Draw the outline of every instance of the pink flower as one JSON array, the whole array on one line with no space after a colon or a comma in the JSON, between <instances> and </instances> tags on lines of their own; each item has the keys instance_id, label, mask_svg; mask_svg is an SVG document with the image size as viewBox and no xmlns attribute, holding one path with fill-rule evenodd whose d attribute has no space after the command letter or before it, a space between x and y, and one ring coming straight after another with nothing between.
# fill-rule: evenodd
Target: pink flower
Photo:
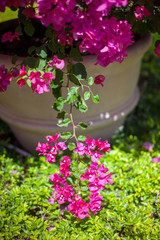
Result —
<instances>
[{"instance_id":1,"label":"pink flower","mask_svg":"<svg viewBox=\"0 0 160 240\"><path fill-rule=\"evenodd\" d=\"M8 41L12 42L13 40L12 34L9 30L9 32L7 32L4 34L2 36L1 42L3 43L7 41Z\"/></svg>"},{"instance_id":2,"label":"pink flower","mask_svg":"<svg viewBox=\"0 0 160 240\"><path fill-rule=\"evenodd\" d=\"M48 142L48 144L50 144L54 142L54 141L58 141L58 140L60 136L60 134L56 133L55 136L46 136L46 138Z\"/></svg>"},{"instance_id":3,"label":"pink flower","mask_svg":"<svg viewBox=\"0 0 160 240\"><path fill-rule=\"evenodd\" d=\"M100 158L102 158L104 154L101 153L97 151L93 151L95 152L92 152L91 159L93 162L98 162Z\"/></svg>"},{"instance_id":4,"label":"pink flower","mask_svg":"<svg viewBox=\"0 0 160 240\"><path fill-rule=\"evenodd\" d=\"M17 170L13 170L12 172L13 174L17 174L19 172Z\"/></svg>"},{"instance_id":5,"label":"pink flower","mask_svg":"<svg viewBox=\"0 0 160 240\"><path fill-rule=\"evenodd\" d=\"M70 159L68 156L63 156L63 161L60 162L60 168L59 172L65 176L66 177L70 176L71 174L70 170L69 172L71 160Z\"/></svg>"},{"instance_id":6,"label":"pink flower","mask_svg":"<svg viewBox=\"0 0 160 240\"><path fill-rule=\"evenodd\" d=\"M18 76L19 78L22 77L27 74L26 69L25 71L25 66L23 64L22 69L19 70L19 75Z\"/></svg>"},{"instance_id":7,"label":"pink flower","mask_svg":"<svg viewBox=\"0 0 160 240\"><path fill-rule=\"evenodd\" d=\"M83 218L88 217L90 216L89 211L89 204L87 204L83 199L82 201L81 197L76 195L77 196L74 196L72 200L71 200L69 205L68 206L68 210L73 213L74 213L74 216L78 217L76 218L85 219Z\"/></svg>"},{"instance_id":8,"label":"pink flower","mask_svg":"<svg viewBox=\"0 0 160 240\"><path fill-rule=\"evenodd\" d=\"M55 203L55 199L51 197L50 197L48 201L51 205L54 205Z\"/></svg>"},{"instance_id":9,"label":"pink flower","mask_svg":"<svg viewBox=\"0 0 160 240\"><path fill-rule=\"evenodd\" d=\"M95 84L100 85L103 87L104 86L103 83L105 79L105 76L101 75L99 75L95 77L94 82Z\"/></svg>"},{"instance_id":10,"label":"pink flower","mask_svg":"<svg viewBox=\"0 0 160 240\"><path fill-rule=\"evenodd\" d=\"M38 93L36 94L41 94L45 92L49 92L50 90L48 88L48 83L46 83L45 79L41 78L41 73L39 71L35 72L32 71L29 76L28 78L31 80L32 84L32 91Z\"/></svg>"},{"instance_id":11,"label":"pink flower","mask_svg":"<svg viewBox=\"0 0 160 240\"><path fill-rule=\"evenodd\" d=\"M153 147L152 143L148 142L144 142L143 147L144 148L149 151L150 151L154 148Z\"/></svg>"},{"instance_id":12,"label":"pink flower","mask_svg":"<svg viewBox=\"0 0 160 240\"><path fill-rule=\"evenodd\" d=\"M4 34L2 36L1 42L3 42L3 43L7 41L11 42L15 39L20 40L19 38L20 34L17 32L16 31L13 35L10 31L8 32L7 32Z\"/></svg>"},{"instance_id":13,"label":"pink flower","mask_svg":"<svg viewBox=\"0 0 160 240\"><path fill-rule=\"evenodd\" d=\"M56 188L56 189L54 193L57 200L58 204L62 204L66 202L67 201L72 201L71 196L73 196L75 192L74 191L73 189L72 191L73 186L69 186L67 183L63 186L65 187L60 187Z\"/></svg>"},{"instance_id":14,"label":"pink flower","mask_svg":"<svg viewBox=\"0 0 160 240\"><path fill-rule=\"evenodd\" d=\"M23 9L22 14L26 16L27 16L27 21L28 19L29 18L34 18L35 16L35 12L34 8L30 7Z\"/></svg>"},{"instance_id":15,"label":"pink flower","mask_svg":"<svg viewBox=\"0 0 160 240\"><path fill-rule=\"evenodd\" d=\"M101 141L99 138L97 141L98 150L100 151L104 151L109 153L110 151L110 145L107 140L105 141Z\"/></svg>"},{"instance_id":16,"label":"pink flower","mask_svg":"<svg viewBox=\"0 0 160 240\"><path fill-rule=\"evenodd\" d=\"M97 143L95 139L90 139L89 134L85 141L86 145L87 144L89 149L95 149L95 148L97 145Z\"/></svg>"},{"instance_id":17,"label":"pink flower","mask_svg":"<svg viewBox=\"0 0 160 240\"><path fill-rule=\"evenodd\" d=\"M50 178L51 182L56 183L62 182L62 179L58 173L57 173L50 175Z\"/></svg>"},{"instance_id":18,"label":"pink flower","mask_svg":"<svg viewBox=\"0 0 160 240\"><path fill-rule=\"evenodd\" d=\"M139 6L135 8L135 16L138 20L142 20L144 16L149 16L152 14L143 6Z\"/></svg>"},{"instance_id":19,"label":"pink flower","mask_svg":"<svg viewBox=\"0 0 160 240\"><path fill-rule=\"evenodd\" d=\"M47 151L51 149L51 148L48 143L42 143L38 142L38 147L37 145L36 151L37 151L41 152L38 154L41 155L46 156L47 155Z\"/></svg>"},{"instance_id":20,"label":"pink flower","mask_svg":"<svg viewBox=\"0 0 160 240\"><path fill-rule=\"evenodd\" d=\"M153 160L152 161L156 163L159 163L160 161L160 157L155 157L151 159Z\"/></svg>"},{"instance_id":21,"label":"pink flower","mask_svg":"<svg viewBox=\"0 0 160 240\"><path fill-rule=\"evenodd\" d=\"M3 92L7 90L8 84L9 86L12 79L12 75L8 72L6 71L8 70L6 70L4 65L1 65L0 68L0 92Z\"/></svg>"},{"instance_id":22,"label":"pink flower","mask_svg":"<svg viewBox=\"0 0 160 240\"><path fill-rule=\"evenodd\" d=\"M81 154L81 156L85 154L86 150L86 148L84 144L80 142L77 143L77 148L74 149L75 153L76 151L80 156Z\"/></svg>"},{"instance_id":23,"label":"pink flower","mask_svg":"<svg viewBox=\"0 0 160 240\"><path fill-rule=\"evenodd\" d=\"M53 67L54 64L55 66L55 67L59 69L63 69L65 65L65 64L64 60L60 59L59 60L57 56L54 56L53 60L47 64L51 67Z\"/></svg>"},{"instance_id":24,"label":"pink flower","mask_svg":"<svg viewBox=\"0 0 160 240\"><path fill-rule=\"evenodd\" d=\"M20 85L20 88L26 84L26 80L22 78L18 80L17 83L18 84Z\"/></svg>"},{"instance_id":25,"label":"pink flower","mask_svg":"<svg viewBox=\"0 0 160 240\"><path fill-rule=\"evenodd\" d=\"M57 32L55 36L58 38L58 43L60 43L60 44L65 46L66 45L70 45L70 47L73 43L73 38L68 34L64 32L60 32L60 33Z\"/></svg>"},{"instance_id":26,"label":"pink flower","mask_svg":"<svg viewBox=\"0 0 160 240\"><path fill-rule=\"evenodd\" d=\"M19 74L19 70L15 68L12 70L12 77L17 77Z\"/></svg>"},{"instance_id":27,"label":"pink flower","mask_svg":"<svg viewBox=\"0 0 160 240\"><path fill-rule=\"evenodd\" d=\"M92 182L96 179L97 175L97 174L94 170L90 169L92 170L87 169L86 170L85 174L83 174L80 176L80 180L82 181L89 180L89 182Z\"/></svg>"},{"instance_id":28,"label":"pink flower","mask_svg":"<svg viewBox=\"0 0 160 240\"><path fill-rule=\"evenodd\" d=\"M100 195L92 193L90 197L90 199L89 206L91 211L94 212L94 216L97 212L98 210L99 212L102 208L101 205L102 201L101 201L103 197L104 196Z\"/></svg>"},{"instance_id":29,"label":"pink flower","mask_svg":"<svg viewBox=\"0 0 160 240\"><path fill-rule=\"evenodd\" d=\"M55 78L55 75L49 72L48 72L44 74L43 75L42 77L47 80L47 81L46 85L49 86L50 86L50 84L51 80Z\"/></svg>"},{"instance_id":30,"label":"pink flower","mask_svg":"<svg viewBox=\"0 0 160 240\"><path fill-rule=\"evenodd\" d=\"M159 43L155 50L155 54L160 58L160 43Z\"/></svg>"}]
</instances>

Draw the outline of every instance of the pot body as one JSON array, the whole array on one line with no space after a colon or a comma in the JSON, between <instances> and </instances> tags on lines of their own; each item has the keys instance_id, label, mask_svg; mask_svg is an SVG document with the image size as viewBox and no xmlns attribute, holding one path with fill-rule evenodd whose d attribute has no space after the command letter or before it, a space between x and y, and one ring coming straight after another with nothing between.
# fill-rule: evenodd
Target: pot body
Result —
<instances>
[{"instance_id":1,"label":"pot body","mask_svg":"<svg viewBox=\"0 0 160 240\"><path fill-rule=\"evenodd\" d=\"M100 95L100 103L98 104L93 103L91 99L87 101L89 109L86 113L79 113L75 108L73 115L75 123L82 121L88 123L89 127L85 131L85 135L89 135L96 138L106 139L112 136L116 129L123 124L125 118L135 107L139 99L139 91L137 86L141 65L141 61L144 54L148 49L152 40L150 35L147 35L136 43L128 48L128 57L121 63L114 62L105 68L95 64L96 62L96 56L85 56L83 64L86 66L88 77L94 77L98 75L104 75L106 78L103 88L101 85L94 85L93 93ZM49 135L53 135L57 132L62 131L72 131L72 126L62 129L57 126L56 112L50 107L52 106L54 101L52 93L45 93L41 95L32 92L32 91L28 86L24 86L19 90L19 85L12 81L6 92L0 94L0 115L1 119L7 122L17 139L26 150L30 151L34 151L39 141L42 142L46 142L45 136ZM4 55L0 55L0 65L4 64L6 67L11 66L11 57ZM77 128L77 134L84 134L83 130Z\"/></svg>"}]
</instances>

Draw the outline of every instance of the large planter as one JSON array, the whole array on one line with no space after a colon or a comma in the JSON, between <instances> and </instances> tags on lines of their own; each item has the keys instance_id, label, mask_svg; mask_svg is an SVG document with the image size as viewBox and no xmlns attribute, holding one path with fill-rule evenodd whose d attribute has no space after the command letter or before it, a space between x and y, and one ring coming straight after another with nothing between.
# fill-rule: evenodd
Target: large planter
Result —
<instances>
[{"instance_id":1,"label":"large planter","mask_svg":"<svg viewBox=\"0 0 160 240\"><path fill-rule=\"evenodd\" d=\"M125 118L133 109L136 105L139 99L139 91L137 87L141 64L142 57L149 47L151 43L151 35L146 36L128 49L128 57L121 63L114 63L105 68L95 65L96 61L96 56L86 56L84 59L84 63L87 69L88 77L91 76L95 77L100 74L105 75L106 79L104 83L104 87L99 86L94 86L93 92L99 94L100 98L100 103L95 105L92 101L88 101L89 109L86 113L80 113L76 110L74 110L74 121L76 122L83 121L89 123L89 127L85 130L85 135L91 135L92 137L99 138L99 137L107 139L114 133L117 128L123 124ZM56 113L51 107L53 104L53 98L52 94L45 93L41 95L34 94L29 87L25 86L20 90L18 84L12 82L7 91L8 92L0 93L0 116L10 127L16 137L25 149L29 151L34 151L38 141L45 141L45 135L53 135L61 130L57 125ZM4 64L7 66L11 65L11 57L4 55L0 55L0 65ZM77 133L84 134L82 130L78 128ZM71 127L66 130L72 130Z\"/></svg>"}]
</instances>

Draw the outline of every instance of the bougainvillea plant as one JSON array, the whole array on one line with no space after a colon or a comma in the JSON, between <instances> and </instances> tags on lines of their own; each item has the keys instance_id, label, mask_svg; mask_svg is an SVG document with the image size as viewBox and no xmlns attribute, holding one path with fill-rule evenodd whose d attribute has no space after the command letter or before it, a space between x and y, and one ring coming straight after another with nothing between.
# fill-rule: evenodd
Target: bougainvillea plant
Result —
<instances>
[{"instance_id":1,"label":"bougainvillea plant","mask_svg":"<svg viewBox=\"0 0 160 240\"><path fill-rule=\"evenodd\" d=\"M108 183L112 184L111 172L104 165L101 160L105 152L109 152L110 144L106 141L92 139L90 136L77 136L76 129L79 127L86 130L88 124L81 122L75 125L73 113L73 107L82 112L88 111L87 100L91 97L94 103L99 103L99 96L91 90L91 86L96 83L102 87L105 83L105 77L101 75L96 76L94 80L92 76L87 77L87 70L83 64L83 55L88 54L97 54L97 59L96 64L106 67L111 63L116 61L121 63L127 55L127 47L134 43L138 38L145 35L148 31L160 34L160 2L157 0L139 0L135 1L129 0L40 0L2 0L0 3L0 11L4 12L7 6L14 11L18 11L18 19L16 28L12 31L8 31L2 34L1 39L2 48L5 50L10 43L19 42L26 38L31 40L32 45L28 45L27 54L21 63L17 63L18 56L14 55L12 60L13 66L8 70L4 65L0 66L0 91L4 92L15 77L21 89L26 84L37 94L52 91L54 100L53 109L57 110L58 127L66 127L71 123L73 127L73 132L60 132L55 134L55 136L46 136L47 143L39 143L36 149L40 155L46 156L46 161L52 164L59 162L59 172L50 175L50 180L53 184L53 192L52 196L48 201L53 205L56 200L61 207L71 212L78 218L82 219L96 213L102 209L102 190L106 187ZM35 36L35 21L42 27L39 29L40 35L38 42ZM156 41L155 53L160 57L160 42Z\"/></svg>"}]
</instances>

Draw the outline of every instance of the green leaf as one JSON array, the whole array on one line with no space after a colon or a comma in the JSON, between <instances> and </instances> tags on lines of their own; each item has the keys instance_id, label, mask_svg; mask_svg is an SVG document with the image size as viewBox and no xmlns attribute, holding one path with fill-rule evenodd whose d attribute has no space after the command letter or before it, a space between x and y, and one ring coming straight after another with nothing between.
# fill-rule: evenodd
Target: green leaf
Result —
<instances>
[{"instance_id":1,"label":"green leaf","mask_svg":"<svg viewBox=\"0 0 160 240\"><path fill-rule=\"evenodd\" d=\"M16 55L15 54L12 58L12 64L16 64L17 59L18 61L18 56Z\"/></svg>"},{"instance_id":2,"label":"green leaf","mask_svg":"<svg viewBox=\"0 0 160 240\"><path fill-rule=\"evenodd\" d=\"M51 85L50 83L51 88L59 88L60 86L63 82L64 81L63 76L63 71L59 69L56 69L55 72L55 79L52 80Z\"/></svg>"},{"instance_id":3,"label":"green leaf","mask_svg":"<svg viewBox=\"0 0 160 240\"><path fill-rule=\"evenodd\" d=\"M94 84L94 78L92 77L91 76L88 80L88 85L90 85L90 86Z\"/></svg>"},{"instance_id":4,"label":"green leaf","mask_svg":"<svg viewBox=\"0 0 160 240\"><path fill-rule=\"evenodd\" d=\"M46 65L46 60L42 59L39 59L39 64L37 68L35 69L38 70L42 70Z\"/></svg>"},{"instance_id":5,"label":"green leaf","mask_svg":"<svg viewBox=\"0 0 160 240\"><path fill-rule=\"evenodd\" d=\"M67 65L67 72L70 73L72 69L72 64L70 63L68 64Z\"/></svg>"},{"instance_id":6,"label":"green leaf","mask_svg":"<svg viewBox=\"0 0 160 240\"><path fill-rule=\"evenodd\" d=\"M26 57L28 58L24 60L26 66L27 65L29 66L27 67L33 68L31 69L38 67L39 63L39 59L38 59L34 57Z\"/></svg>"},{"instance_id":7,"label":"green leaf","mask_svg":"<svg viewBox=\"0 0 160 240\"><path fill-rule=\"evenodd\" d=\"M86 136L82 135L79 135L78 137L78 141L84 142L86 140Z\"/></svg>"},{"instance_id":8,"label":"green leaf","mask_svg":"<svg viewBox=\"0 0 160 240\"><path fill-rule=\"evenodd\" d=\"M74 48L72 48L70 52L70 57L75 61L80 62L78 61L83 61L83 59L79 50L80 49Z\"/></svg>"},{"instance_id":9,"label":"green leaf","mask_svg":"<svg viewBox=\"0 0 160 240\"><path fill-rule=\"evenodd\" d=\"M50 40L48 44L48 46L49 50L50 50L55 53L57 50L55 42L52 40Z\"/></svg>"},{"instance_id":10,"label":"green leaf","mask_svg":"<svg viewBox=\"0 0 160 240\"><path fill-rule=\"evenodd\" d=\"M73 74L80 80L85 80L87 76L87 73L85 67L82 63L77 63L73 65Z\"/></svg>"},{"instance_id":11,"label":"green leaf","mask_svg":"<svg viewBox=\"0 0 160 240\"><path fill-rule=\"evenodd\" d=\"M88 109L87 105L85 105L81 102L77 102L73 105L81 112L86 112Z\"/></svg>"},{"instance_id":12,"label":"green leaf","mask_svg":"<svg viewBox=\"0 0 160 240\"><path fill-rule=\"evenodd\" d=\"M64 132L62 133L61 134L61 138L64 139L68 139L72 136L71 132Z\"/></svg>"},{"instance_id":13,"label":"green leaf","mask_svg":"<svg viewBox=\"0 0 160 240\"><path fill-rule=\"evenodd\" d=\"M53 36L53 28L52 30L51 26L48 26L46 30L46 37L48 38L52 38Z\"/></svg>"},{"instance_id":14,"label":"green leaf","mask_svg":"<svg viewBox=\"0 0 160 240\"><path fill-rule=\"evenodd\" d=\"M62 93L61 92L61 86L56 87L58 88L52 88L52 94L53 94L55 98L61 97Z\"/></svg>"},{"instance_id":15,"label":"green leaf","mask_svg":"<svg viewBox=\"0 0 160 240\"><path fill-rule=\"evenodd\" d=\"M77 77L72 74L69 74L68 76L69 80L75 84L76 85L82 86L81 85L80 81L76 78Z\"/></svg>"},{"instance_id":16,"label":"green leaf","mask_svg":"<svg viewBox=\"0 0 160 240\"><path fill-rule=\"evenodd\" d=\"M92 99L94 103L99 103L99 96L97 95L92 95Z\"/></svg>"},{"instance_id":17,"label":"green leaf","mask_svg":"<svg viewBox=\"0 0 160 240\"><path fill-rule=\"evenodd\" d=\"M59 113L58 112L57 117L59 119L64 119L67 114L67 112L63 111Z\"/></svg>"},{"instance_id":18,"label":"green leaf","mask_svg":"<svg viewBox=\"0 0 160 240\"><path fill-rule=\"evenodd\" d=\"M46 47L42 46L37 48L36 49L36 55L42 58L46 58L47 56L47 51Z\"/></svg>"},{"instance_id":19,"label":"green leaf","mask_svg":"<svg viewBox=\"0 0 160 240\"><path fill-rule=\"evenodd\" d=\"M36 50L36 46L32 46L28 48L28 53L29 55L33 53L32 52Z\"/></svg>"},{"instance_id":20,"label":"green leaf","mask_svg":"<svg viewBox=\"0 0 160 240\"><path fill-rule=\"evenodd\" d=\"M58 125L60 127L67 127L71 121L69 118L67 118L65 119L56 125Z\"/></svg>"},{"instance_id":21,"label":"green leaf","mask_svg":"<svg viewBox=\"0 0 160 240\"><path fill-rule=\"evenodd\" d=\"M28 78L26 82L29 87L33 86L32 85L32 83Z\"/></svg>"},{"instance_id":22,"label":"green leaf","mask_svg":"<svg viewBox=\"0 0 160 240\"><path fill-rule=\"evenodd\" d=\"M32 23L27 22L25 25L24 30L27 35L31 37L32 37L35 31L35 29L33 25L32 24Z\"/></svg>"},{"instance_id":23,"label":"green leaf","mask_svg":"<svg viewBox=\"0 0 160 240\"><path fill-rule=\"evenodd\" d=\"M85 129L89 126L87 124L83 122L79 122L78 125L79 126L83 129Z\"/></svg>"},{"instance_id":24,"label":"green leaf","mask_svg":"<svg viewBox=\"0 0 160 240\"><path fill-rule=\"evenodd\" d=\"M68 104L72 103L77 100L78 92L79 87L71 87L67 95L67 102Z\"/></svg>"},{"instance_id":25,"label":"green leaf","mask_svg":"<svg viewBox=\"0 0 160 240\"><path fill-rule=\"evenodd\" d=\"M75 143L70 142L68 145L69 150L71 151L76 148L76 147Z\"/></svg>"},{"instance_id":26,"label":"green leaf","mask_svg":"<svg viewBox=\"0 0 160 240\"><path fill-rule=\"evenodd\" d=\"M67 101L61 97L58 97L55 102L53 106L52 107L57 111L61 111L63 109L64 105L64 103Z\"/></svg>"},{"instance_id":27,"label":"green leaf","mask_svg":"<svg viewBox=\"0 0 160 240\"><path fill-rule=\"evenodd\" d=\"M84 93L84 99L87 100L89 99L91 94L89 93L91 92L87 91Z\"/></svg>"}]
</instances>

